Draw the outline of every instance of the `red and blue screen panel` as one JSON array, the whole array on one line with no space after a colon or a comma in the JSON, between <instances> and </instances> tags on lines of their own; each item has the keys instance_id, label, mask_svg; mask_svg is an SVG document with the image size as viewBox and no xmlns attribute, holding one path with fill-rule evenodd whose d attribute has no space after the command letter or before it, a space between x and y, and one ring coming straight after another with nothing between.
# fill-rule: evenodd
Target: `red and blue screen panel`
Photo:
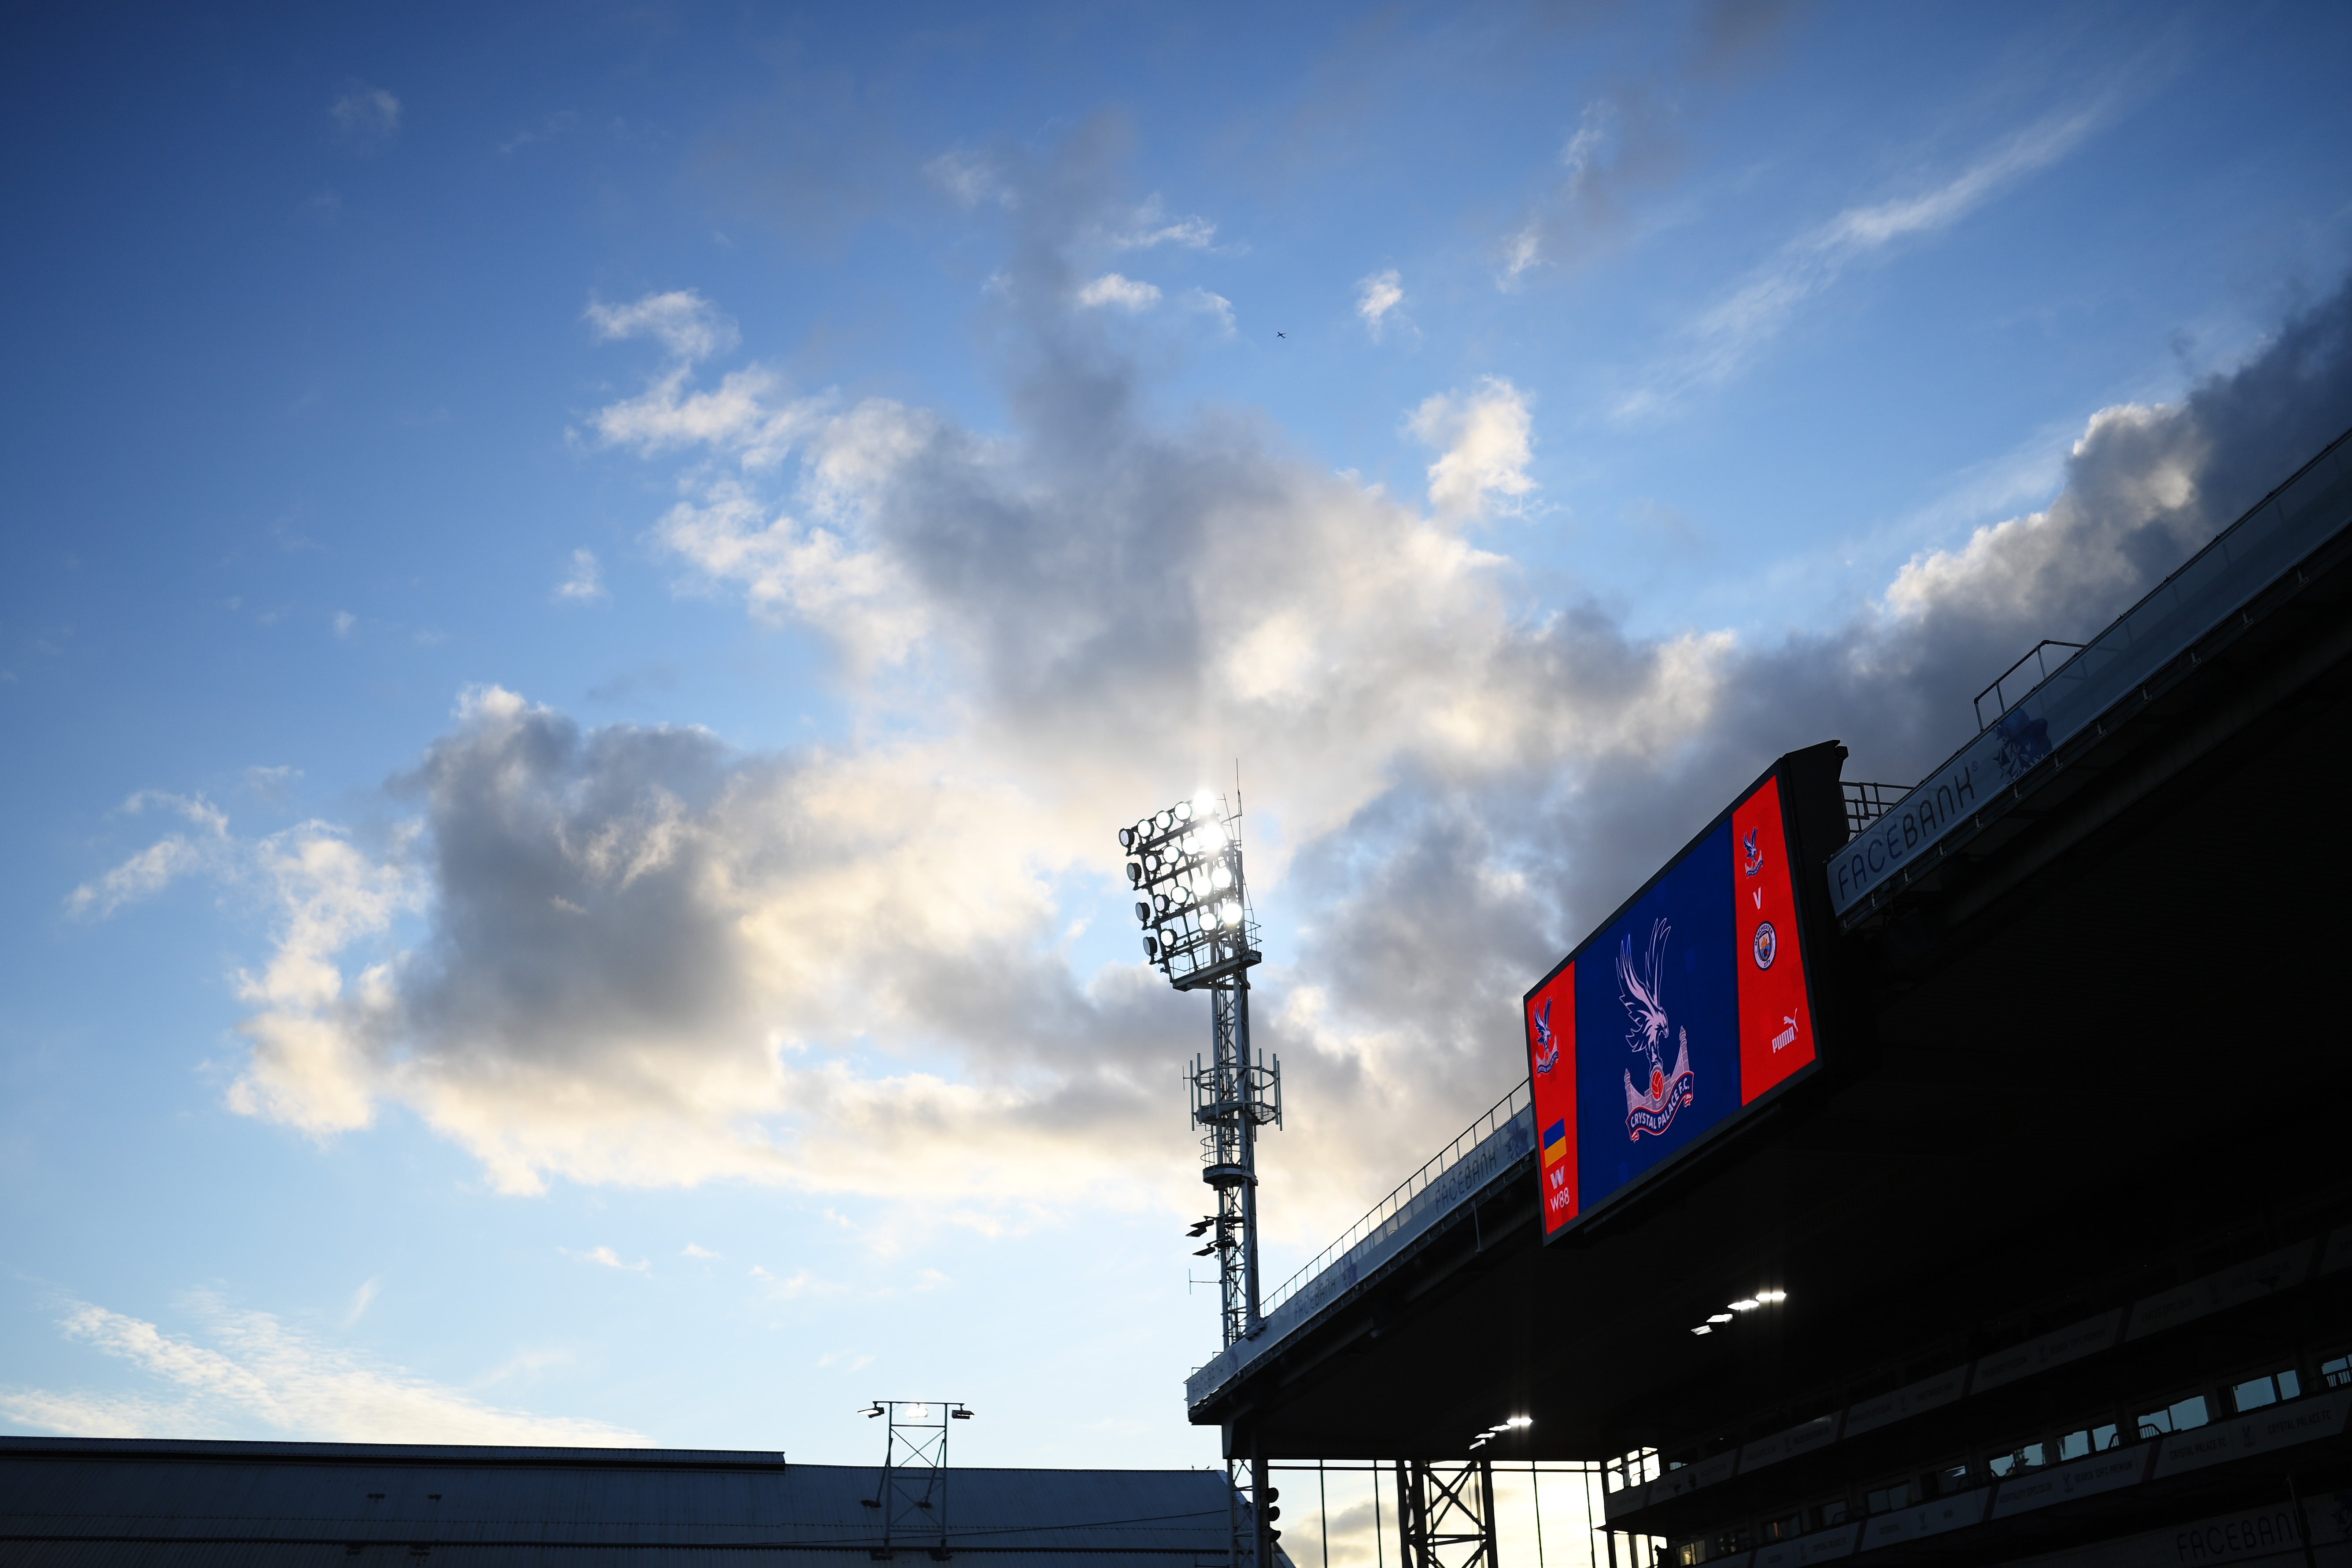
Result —
<instances>
[{"instance_id":1,"label":"red and blue screen panel","mask_svg":"<svg viewBox=\"0 0 2352 1568\"><path fill-rule=\"evenodd\" d=\"M1559 1234L1700 1142L1818 1058L1779 780L1769 774L1529 994L1525 1003L1546 1237Z\"/></svg>"}]
</instances>

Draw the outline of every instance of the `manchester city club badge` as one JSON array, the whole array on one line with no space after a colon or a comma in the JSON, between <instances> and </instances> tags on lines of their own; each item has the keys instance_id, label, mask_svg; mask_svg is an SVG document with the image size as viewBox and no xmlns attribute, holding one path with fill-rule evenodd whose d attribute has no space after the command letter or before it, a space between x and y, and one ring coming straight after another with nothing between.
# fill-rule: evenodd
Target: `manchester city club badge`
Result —
<instances>
[{"instance_id":1,"label":"manchester city club badge","mask_svg":"<svg viewBox=\"0 0 2352 1568\"><path fill-rule=\"evenodd\" d=\"M1773 926L1768 921L1759 923L1755 935L1753 946L1754 962L1759 970L1769 970L1777 954L1777 937Z\"/></svg>"}]
</instances>

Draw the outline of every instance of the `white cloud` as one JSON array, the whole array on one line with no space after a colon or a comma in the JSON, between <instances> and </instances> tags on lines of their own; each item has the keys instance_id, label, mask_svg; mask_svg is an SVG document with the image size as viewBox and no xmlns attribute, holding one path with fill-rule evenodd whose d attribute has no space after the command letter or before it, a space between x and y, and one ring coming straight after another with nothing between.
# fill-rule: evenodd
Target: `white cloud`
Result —
<instances>
[{"instance_id":1,"label":"white cloud","mask_svg":"<svg viewBox=\"0 0 2352 1568\"><path fill-rule=\"evenodd\" d=\"M1358 282L1357 311L1376 342L1384 331L1387 317L1402 304L1405 297L1399 270L1392 268L1366 277Z\"/></svg>"},{"instance_id":2,"label":"white cloud","mask_svg":"<svg viewBox=\"0 0 2352 1568\"><path fill-rule=\"evenodd\" d=\"M1193 1203L1197 1153L1170 1106L1166 1068L1195 1051L1200 1010L1133 960L1081 966L1066 933L1097 897L1120 901L1110 826L1245 757L1252 775L1254 879L1297 913L1257 981L1259 1035L1284 1058L1294 1119L1264 1155L1281 1230L1317 1242L1519 1076L1518 992L1775 753L1837 733L1859 741L1856 777L1916 777L1969 721L1968 696L2035 637L2082 634L2352 417L2342 299L2182 405L2094 420L2043 519L1927 556L1850 622L1782 642L1748 644L1723 631L1637 637L1589 603L1533 603L1515 562L1469 542L1464 525L1532 493L1529 402L1500 378L1426 400L1408 426L1435 447L1425 509L1295 455L1264 422L1236 413L1162 427L1095 323L1064 310L1076 273L1044 243L1021 248L1004 294L1036 341L998 433L889 401L787 400L776 381L743 384L735 412L614 446L678 455L682 500L652 534L698 587L810 632L834 651L851 721L835 740L784 753L743 753L691 727L583 727L509 690L476 689L395 791L412 836L368 853L317 824L265 840L252 862L279 903L273 955L243 986L251 1048L231 1104L324 1135L401 1104L515 1193L559 1180L658 1185L731 1178L899 1200L889 1211L1002 1229L1052 1191L1096 1204ZM1033 200L1012 209L1015 226L1087 221ZM700 395L681 373L669 405Z\"/></svg>"},{"instance_id":3,"label":"white cloud","mask_svg":"<svg viewBox=\"0 0 2352 1568\"><path fill-rule=\"evenodd\" d=\"M994 158L968 149L951 149L924 164L924 173L968 212L989 201L1010 205L1013 194L1001 174Z\"/></svg>"},{"instance_id":4,"label":"white cloud","mask_svg":"<svg viewBox=\"0 0 2352 1568\"><path fill-rule=\"evenodd\" d=\"M1091 280L1077 290L1076 300L1079 305L1089 309L1114 306L1131 311L1139 311L1158 303L1161 297L1161 290L1150 282L1130 279L1117 272L1109 272Z\"/></svg>"},{"instance_id":5,"label":"white cloud","mask_svg":"<svg viewBox=\"0 0 2352 1568\"><path fill-rule=\"evenodd\" d=\"M396 915L420 908L424 886L399 857L377 861L329 826L312 821L257 842L246 856L240 871L261 884L277 906L272 956L259 973L240 971L233 977L238 998L260 1009L239 1026L252 1048L226 1099L232 1110L291 1124L318 1137L366 1125L374 1110L363 1073L368 1030L386 1009L392 973L381 963L347 977L338 962L352 946L385 933Z\"/></svg>"},{"instance_id":6,"label":"white cloud","mask_svg":"<svg viewBox=\"0 0 2352 1568\"><path fill-rule=\"evenodd\" d=\"M1220 335L1230 335L1234 330L1234 315L1230 300L1203 289L1194 288L1186 291L1181 300L1185 308L1209 316L1217 321Z\"/></svg>"},{"instance_id":7,"label":"white cloud","mask_svg":"<svg viewBox=\"0 0 2352 1568\"><path fill-rule=\"evenodd\" d=\"M1523 395L1508 380L1488 376L1473 395L1435 395L1425 400L1407 419L1408 430L1425 444L1441 449L1441 457L1427 469L1431 504L1440 517L1458 521L1484 516L1495 508L1494 497L1523 497L1536 487L1525 470L1531 460L1532 416Z\"/></svg>"},{"instance_id":8,"label":"white cloud","mask_svg":"<svg viewBox=\"0 0 2352 1568\"><path fill-rule=\"evenodd\" d=\"M720 1253L705 1248L689 1241L681 1250L681 1256L706 1260L716 1260L723 1258Z\"/></svg>"},{"instance_id":9,"label":"white cloud","mask_svg":"<svg viewBox=\"0 0 2352 1568\"><path fill-rule=\"evenodd\" d=\"M603 584L599 561L593 551L583 547L572 551L568 574L557 584L553 594L558 600L574 603L600 603L610 597Z\"/></svg>"},{"instance_id":10,"label":"white cloud","mask_svg":"<svg viewBox=\"0 0 2352 1568\"><path fill-rule=\"evenodd\" d=\"M1682 158L1670 125L1674 117L1634 93L1622 101L1600 98L1587 102L1556 159L1557 169L1499 245L1497 287L1514 289L1538 266L1570 265L1601 252L1635 227L1640 196L1667 182L1679 169Z\"/></svg>"},{"instance_id":11,"label":"white cloud","mask_svg":"<svg viewBox=\"0 0 2352 1568\"><path fill-rule=\"evenodd\" d=\"M779 1300L795 1300L807 1296L838 1295L844 1292L845 1287L816 1277L805 1268L797 1270L789 1277L778 1277L761 1266L753 1265L748 1271L749 1276L758 1281L770 1297Z\"/></svg>"},{"instance_id":12,"label":"white cloud","mask_svg":"<svg viewBox=\"0 0 2352 1568\"><path fill-rule=\"evenodd\" d=\"M577 1252L563 1248L558 1248L565 1256L621 1271L650 1273L650 1259L641 1259L634 1263L625 1262L610 1246L600 1245L584 1252Z\"/></svg>"},{"instance_id":13,"label":"white cloud","mask_svg":"<svg viewBox=\"0 0 2352 1568\"><path fill-rule=\"evenodd\" d=\"M350 1305L341 1321L341 1327L348 1329L355 1325L365 1313L381 1291L380 1279L372 1277L354 1290Z\"/></svg>"},{"instance_id":14,"label":"white cloud","mask_svg":"<svg viewBox=\"0 0 2352 1568\"><path fill-rule=\"evenodd\" d=\"M398 131L403 116L403 103L392 93L380 88L354 84L331 106L330 114L341 132L349 139L366 143L378 143L388 140Z\"/></svg>"},{"instance_id":15,"label":"white cloud","mask_svg":"<svg viewBox=\"0 0 2352 1568\"><path fill-rule=\"evenodd\" d=\"M1806 303L1832 286L1850 266L1885 251L1897 241L1947 229L2024 177L2059 161L2088 136L2104 117L2104 106L2050 117L2007 137L1958 174L1913 195L1848 208L1790 244L1687 327L1679 351L1621 406L1621 414L1654 414L1691 390L1727 382L1783 331Z\"/></svg>"},{"instance_id":16,"label":"white cloud","mask_svg":"<svg viewBox=\"0 0 2352 1568\"><path fill-rule=\"evenodd\" d=\"M593 426L603 443L633 447L646 456L705 443L746 447L752 465L782 457L825 409L816 398L772 407L768 398L782 386L780 378L765 369L749 369L727 374L715 391L688 391L689 370L679 363L650 380L645 393L598 410Z\"/></svg>"},{"instance_id":17,"label":"white cloud","mask_svg":"<svg viewBox=\"0 0 2352 1568\"><path fill-rule=\"evenodd\" d=\"M323 1441L641 1447L652 1440L632 1431L593 1421L541 1415L495 1406L289 1327L268 1313L236 1310L200 1294L191 1303L208 1331L204 1341L167 1331L155 1323L81 1301L66 1302L59 1326L68 1339L132 1365L164 1385L166 1397L101 1395L24 1388L0 1389L0 1412L16 1423L79 1436L173 1436L257 1434Z\"/></svg>"},{"instance_id":18,"label":"white cloud","mask_svg":"<svg viewBox=\"0 0 2352 1568\"><path fill-rule=\"evenodd\" d=\"M352 613L340 611L331 618L334 634L339 640L352 641L356 626L356 618Z\"/></svg>"},{"instance_id":19,"label":"white cloud","mask_svg":"<svg viewBox=\"0 0 2352 1568\"><path fill-rule=\"evenodd\" d=\"M108 871L94 882L79 885L66 900L68 911L78 916L109 917L123 905L152 896L183 875L204 868L208 860L204 851L176 833L154 843Z\"/></svg>"},{"instance_id":20,"label":"white cloud","mask_svg":"<svg viewBox=\"0 0 2352 1568\"><path fill-rule=\"evenodd\" d=\"M137 816L152 809L168 810L184 817L199 831L194 840L177 833L170 834L110 869L95 881L77 887L65 902L68 913L78 917L105 919L128 903L152 897L183 876L218 869L229 849L228 818L203 796L186 797L158 791L142 791L131 795L121 809L125 816Z\"/></svg>"},{"instance_id":21,"label":"white cloud","mask_svg":"<svg viewBox=\"0 0 2352 1568\"><path fill-rule=\"evenodd\" d=\"M715 310L698 291L688 289L648 294L623 306L591 300L584 316L602 342L648 336L657 341L679 362L694 362L732 350L739 340L735 323Z\"/></svg>"},{"instance_id":22,"label":"white cloud","mask_svg":"<svg viewBox=\"0 0 2352 1568\"><path fill-rule=\"evenodd\" d=\"M1213 248L1217 225L1196 215L1170 219L1160 197L1154 195L1134 209L1123 222L1107 228L1101 236L1102 242L1114 250L1154 248L1164 244L1200 251Z\"/></svg>"},{"instance_id":23,"label":"white cloud","mask_svg":"<svg viewBox=\"0 0 2352 1568\"><path fill-rule=\"evenodd\" d=\"M289 765L252 765L244 770L244 787L257 797L272 804L280 804L288 798L293 785L303 777L302 770Z\"/></svg>"}]
</instances>

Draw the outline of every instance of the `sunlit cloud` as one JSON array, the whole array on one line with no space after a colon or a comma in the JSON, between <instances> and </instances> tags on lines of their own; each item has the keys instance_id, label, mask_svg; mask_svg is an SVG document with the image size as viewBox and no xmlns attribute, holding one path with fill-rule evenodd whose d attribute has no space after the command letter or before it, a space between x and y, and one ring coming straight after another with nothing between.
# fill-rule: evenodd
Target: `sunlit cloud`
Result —
<instances>
[{"instance_id":1,"label":"sunlit cloud","mask_svg":"<svg viewBox=\"0 0 2352 1568\"><path fill-rule=\"evenodd\" d=\"M201 1292L189 1300L190 1311L204 1326L198 1334L175 1333L146 1320L79 1300L63 1301L58 1326L68 1340L127 1365L156 1386L156 1393L100 1394L14 1387L0 1388L0 1413L20 1426L81 1436L164 1437L256 1435L341 1442L460 1443L629 1447L651 1446L644 1435L600 1422L543 1415L497 1406L299 1330L266 1312L236 1309Z\"/></svg>"},{"instance_id":2,"label":"sunlit cloud","mask_svg":"<svg viewBox=\"0 0 2352 1568\"><path fill-rule=\"evenodd\" d=\"M269 955L237 983L247 1009L232 1108L331 1138L400 1105L472 1155L499 1189L739 1181L884 1200L882 1209L999 1235L1045 1202L1178 1207L1197 1202L1196 1152L1168 1103L1167 1068L1196 1049L1198 1011L1132 956L1100 959L1069 933L1123 907L1110 827L1244 757L1252 777L1251 857L1262 901L1290 912L1257 984L1263 1040L1282 1054L1297 1115L1264 1154L1282 1235L1318 1240L1518 1078L1517 993L1775 753L1838 734L1858 747L1856 776L1916 777L1953 737L1981 679L2037 637L2088 631L2334 432L2347 404L2340 296L2180 405L2105 412L2087 424L2048 507L1910 563L1846 622L1776 643L1706 628L1642 637L1591 604L1533 600L1518 563L1472 537L1534 496L1538 408L1499 376L1431 394L1401 417L1430 451L1425 504L1299 456L1264 421L1236 414L1161 425L1112 388L1133 374L1094 314L1066 309L1079 274L1041 238L1012 263L1004 296L1034 342L1003 431L891 399L795 395L758 363L721 378L722 410L695 368L717 309L676 292L601 310L671 350L654 384L589 417L603 451L660 463L681 497L646 535L692 591L811 637L830 654L852 723L828 743L770 753L689 726L583 725L525 692L474 688L399 784L400 835L368 844L314 823L227 855L277 910ZM1025 194L1010 218L1066 246L1101 222ZM1955 203L1847 224L1854 246L1927 224ZM2291 381L2307 418L2255 418Z\"/></svg>"},{"instance_id":3,"label":"sunlit cloud","mask_svg":"<svg viewBox=\"0 0 2352 1568\"><path fill-rule=\"evenodd\" d=\"M567 574L557 584L553 595L559 601L578 604L594 604L606 600L609 595L603 583L600 562L592 550L582 548L572 551Z\"/></svg>"},{"instance_id":4,"label":"sunlit cloud","mask_svg":"<svg viewBox=\"0 0 2352 1568\"><path fill-rule=\"evenodd\" d=\"M1405 297L1400 272L1392 268L1360 279L1358 286L1357 312L1376 342L1381 337L1391 313L1402 304Z\"/></svg>"},{"instance_id":5,"label":"sunlit cloud","mask_svg":"<svg viewBox=\"0 0 2352 1568\"><path fill-rule=\"evenodd\" d=\"M1161 298L1161 290L1150 282L1130 279L1116 271L1093 279L1078 290L1076 300L1079 305L1089 309L1112 306L1131 311L1142 310L1157 303Z\"/></svg>"}]
</instances>

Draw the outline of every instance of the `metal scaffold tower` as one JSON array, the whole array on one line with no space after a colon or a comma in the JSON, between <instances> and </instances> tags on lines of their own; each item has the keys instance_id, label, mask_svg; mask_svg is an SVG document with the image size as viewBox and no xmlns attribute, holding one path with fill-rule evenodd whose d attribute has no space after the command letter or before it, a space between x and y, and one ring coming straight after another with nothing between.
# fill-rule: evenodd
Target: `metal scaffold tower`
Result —
<instances>
[{"instance_id":1,"label":"metal scaffold tower","mask_svg":"<svg viewBox=\"0 0 2352 1568\"><path fill-rule=\"evenodd\" d=\"M1260 1330L1255 1142L1260 1127L1282 1124L1279 1061L1253 1051L1249 1032L1247 969L1262 961L1249 905L1239 826L1239 789L1231 799L1208 791L1154 814L1118 832L1148 958L1179 991L1207 990L1212 1003L1212 1051L1195 1058L1188 1073L1192 1124L1202 1132L1205 1182L1214 1194L1215 1210L1191 1227L1201 1256L1219 1259L1222 1343L1228 1347ZM1273 1563L1278 1512L1262 1460L1228 1454L1234 1565Z\"/></svg>"},{"instance_id":2,"label":"metal scaffold tower","mask_svg":"<svg viewBox=\"0 0 2352 1568\"><path fill-rule=\"evenodd\" d=\"M950 1420L971 1418L972 1412L959 1403L921 1401L876 1401L863 1412L869 1417L887 1417L886 1456L874 1499L861 1500L866 1507L879 1510L883 1531L881 1543L869 1552L873 1560L892 1560L898 1548L920 1548L935 1561L946 1561L951 1554L948 1545L947 1446Z\"/></svg>"}]
</instances>

